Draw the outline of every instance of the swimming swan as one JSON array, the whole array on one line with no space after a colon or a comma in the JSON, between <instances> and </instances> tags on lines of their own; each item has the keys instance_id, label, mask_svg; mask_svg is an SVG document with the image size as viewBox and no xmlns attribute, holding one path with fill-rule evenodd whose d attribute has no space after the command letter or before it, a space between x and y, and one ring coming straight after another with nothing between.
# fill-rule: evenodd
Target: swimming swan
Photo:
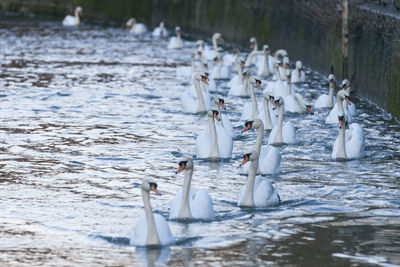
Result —
<instances>
[{"instance_id":1,"label":"swimming swan","mask_svg":"<svg viewBox=\"0 0 400 267\"><path fill-rule=\"evenodd\" d=\"M182 44L181 36L180 27L176 26L178 27L175 27L176 38L175 36L170 38L168 45L168 49L181 49L183 45Z\"/></svg>"},{"instance_id":2,"label":"swimming swan","mask_svg":"<svg viewBox=\"0 0 400 267\"><path fill-rule=\"evenodd\" d=\"M135 19L136 18L132 18L128 20L126 24L126 27L130 32L131 33L136 36L140 36L146 34L147 32L147 27L142 23L137 23Z\"/></svg>"},{"instance_id":3,"label":"swimming swan","mask_svg":"<svg viewBox=\"0 0 400 267\"><path fill-rule=\"evenodd\" d=\"M257 152L253 151L254 152L244 155L241 166L250 160L250 168L248 176L246 183L241 192L238 203L238 206L245 207L264 207L277 206L280 202L280 198L277 191L273 186L271 182L261 177L256 175L259 164L259 156Z\"/></svg>"},{"instance_id":4,"label":"swimming swan","mask_svg":"<svg viewBox=\"0 0 400 267\"><path fill-rule=\"evenodd\" d=\"M268 144L276 145L287 144L293 144L297 142L296 137L296 131L292 123L291 122L287 122L283 124L284 102L281 96L274 100L274 109L278 109L279 110L278 121L277 125L273 128L271 132L269 137Z\"/></svg>"},{"instance_id":5,"label":"swimming swan","mask_svg":"<svg viewBox=\"0 0 400 267\"><path fill-rule=\"evenodd\" d=\"M167 222L163 216L158 214L153 214L150 202L150 191L152 191L159 195L156 183L143 180L141 188L145 214L142 215L139 219L134 230L132 237L130 240L130 244L136 246L157 246L168 245L174 243L174 238L171 233L170 229Z\"/></svg>"},{"instance_id":6,"label":"swimming swan","mask_svg":"<svg viewBox=\"0 0 400 267\"><path fill-rule=\"evenodd\" d=\"M193 169L194 167L192 158L185 158L179 162L179 167L176 172L177 174L184 170L185 170L185 176L182 188L178 190L171 204L170 215L170 219L204 219L208 220L215 217L212 200L210 196L206 191L199 189L194 189L190 188L190 186L193 174Z\"/></svg>"},{"instance_id":7,"label":"swimming swan","mask_svg":"<svg viewBox=\"0 0 400 267\"><path fill-rule=\"evenodd\" d=\"M64 18L63 23L62 21L63 26L79 26L80 22L80 15L81 17L83 15L83 11L82 7L78 6L75 9L75 11L74 16L68 15Z\"/></svg>"},{"instance_id":8,"label":"swimming swan","mask_svg":"<svg viewBox=\"0 0 400 267\"><path fill-rule=\"evenodd\" d=\"M333 95L335 87L335 77L333 74L329 74L328 78L329 80L329 94L323 94L319 96L314 105L315 108L331 108L333 107L336 100L334 96Z\"/></svg>"},{"instance_id":9,"label":"swimming swan","mask_svg":"<svg viewBox=\"0 0 400 267\"><path fill-rule=\"evenodd\" d=\"M242 133L247 131L251 129L256 129L257 133L256 143L255 144L254 149L259 155L259 164L258 173L265 174L276 174L281 172L281 166L280 168L281 159L281 155L279 149L275 147L271 146L266 146L262 147L262 143L264 134L264 127L262 122L260 119L256 119L253 121L248 121L245 123L245 127L242 131Z\"/></svg>"}]
</instances>

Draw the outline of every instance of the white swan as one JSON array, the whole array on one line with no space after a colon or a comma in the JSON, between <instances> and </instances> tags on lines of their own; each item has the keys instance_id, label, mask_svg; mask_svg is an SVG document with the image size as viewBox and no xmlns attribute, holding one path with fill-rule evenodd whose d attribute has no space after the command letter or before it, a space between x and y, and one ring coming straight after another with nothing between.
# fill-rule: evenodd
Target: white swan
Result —
<instances>
[{"instance_id":1,"label":"white swan","mask_svg":"<svg viewBox=\"0 0 400 267\"><path fill-rule=\"evenodd\" d=\"M256 175L259 164L259 156L257 152L253 151L254 152L244 155L241 165L243 165L250 160L250 168L248 176L246 183L241 192L238 203L238 206L245 207L264 207L277 206L280 202L280 198L277 191L273 186L271 182L261 177Z\"/></svg>"},{"instance_id":2,"label":"white swan","mask_svg":"<svg viewBox=\"0 0 400 267\"><path fill-rule=\"evenodd\" d=\"M175 36L170 38L168 45L168 49L181 49L183 45L182 44L181 36L180 27L176 26L178 27L175 27L176 38Z\"/></svg>"},{"instance_id":3,"label":"white swan","mask_svg":"<svg viewBox=\"0 0 400 267\"><path fill-rule=\"evenodd\" d=\"M242 133L251 129L256 129L257 133L256 143L255 144L254 149L259 155L259 164L258 173L265 174L276 174L281 172L281 166L280 168L281 159L281 155L279 149L275 147L271 146L266 146L262 147L262 143L264 134L264 127L262 122L260 119L256 119L253 121L248 121L245 123L245 127L242 131Z\"/></svg>"},{"instance_id":4,"label":"white swan","mask_svg":"<svg viewBox=\"0 0 400 267\"><path fill-rule=\"evenodd\" d=\"M193 169L194 167L192 158L185 158L179 162L179 167L176 172L177 174L184 170L185 170L185 176L182 188L179 189L171 203L170 215L170 219L202 219L209 220L215 217L212 200L210 196L206 191L199 189L194 189L190 188L190 186L193 174Z\"/></svg>"},{"instance_id":5,"label":"white swan","mask_svg":"<svg viewBox=\"0 0 400 267\"><path fill-rule=\"evenodd\" d=\"M230 75L230 71L228 66L224 65L223 57L218 53L216 57L213 59L214 63L214 66L212 70L211 76L215 79L229 79Z\"/></svg>"},{"instance_id":6,"label":"white swan","mask_svg":"<svg viewBox=\"0 0 400 267\"><path fill-rule=\"evenodd\" d=\"M174 243L174 238L172 235L167 222L163 216L158 214L153 214L150 202L150 191L152 191L159 195L156 183L143 180L141 189L144 208L144 213L139 219L137 223L132 236L130 240L130 244L136 246L157 246L168 245Z\"/></svg>"},{"instance_id":7,"label":"white swan","mask_svg":"<svg viewBox=\"0 0 400 267\"><path fill-rule=\"evenodd\" d=\"M330 124L335 124L339 115L340 110L344 109L343 110L344 115L346 115L348 123L352 123L353 119L353 116L357 115L357 112L355 106L350 100L349 93L350 95L350 85L349 87L350 82L346 79L342 81L342 87L343 89L338 91L336 98L337 98L337 101L333 108L332 108L325 121L325 123ZM339 97L341 100L340 104L339 102Z\"/></svg>"},{"instance_id":8,"label":"white swan","mask_svg":"<svg viewBox=\"0 0 400 267\"><path fill-rule=\"evenodd\" d=\"M260 58L260 60L257 60L257 75L262 76L260 77L266 78L270 77L273 72L273 63L274 59L271 55L270 57L270 49L268 45L264 45L263 48L263 56L258 58Z\"/></svg>"},{"instance_id":9,"label":"white swan","mask_svg":"<svg viewBox=\"0 0 400 267\"><path fill-rule=\"evenodd\" d=\"M323 94L319 96L314 105L314 106L316 109L323 108L331 108L333 107L336 100L334 96L333 95L335 87L335 77L333 74L329 74L328 78L329 80L329 94Z\"/></svg>"},{"instance_id":10,"label":"white swan","mask_svg":"<svg viewBox=\"0 0 400 267\"><path fill-rule=\"evenodd\" d=\"M256 78L255 76L252 76L247 80L249 92L251 100L251 102L247 102L243 107L242 115L240 120L244 120L245 121L249 120L253 120L259 117L260 112L259 114L258 106L254 91L254 87L255 85L259 88L261 88L261 81Z\"/></svg>"},{"instance_id":11,"label":"white swan","mask_svg":"<svg viewBox=\"0 0 400 267\"><path fill-rule=\"evenodd\" d=\"M312 110L311 105L305 101L303 97L298 93L294 93L294 92L291 87L291 74L290 70L286 70L286 75L287 79L286 84L287 85L286 89L284 102L285 104L284 109L285 107L285 111L293 113L303 113L307 110L312 116L314 113Z\"/></svg>"},{"instance_id":12,"label":"white swan","mask_svg":"<svg viewBox=\"0 0 400 267\"><path fill-rule=\"evenodd\" d=\"M338 121L339 123L339 133L337 138L334 144L332 153L330 158L336 159L340 159L342 160L359 158L364 156L365 139L363 130L362 126L357 123L353 123L349 125L347 120L347 116L344 112L343 106L339 105ZM345 94L341 93L342 94L338 94L338 103L342 101Z\"/></svg>"},{"instance_id":13,"label":"white swan","mask_svg":"<svg viewBox=\"0 0 400 267\"><path fill-rule=\"evenodd\" d=\"M167 29L165 28L164 23L165 22L160 22L159 26L154 29L152 33L152 36L156 38L164 38L168 37L169 33Z\"/></svg>"},{"instance_id":14,"label":"white swan","mask_svg":"<svg viewBox=\"0 0 400 267\"><path fill-rule=\"evenodd\" d=\"M147 33L147 28L145 24L141 23L137 23L135 19L136 18L132 18L128 20L126 24L126 27L130 32L131 33L136 36L141 36Z\"/></svg>"},{"instance_id":15,"label":"white swan","mask_svg":"<svg viewBox=\"0 0 400 267\"><path fill-rule=\"evenodd\" d=\"M222 116L221 109L222 108L225 112L226 108L225 105L225 101L221 95L215 95L213 99L214 109L215 109L219 112L220 120L216 122L216 123L225 128L226 132L232 137L234 137L235 136L234 131L232 124L230 120L227 116Z\"/></svg>"},{"instance_id":16,"label":"white swan","mask_svg":"<svg viewBox=\"0 0 400 267\"><path fill-rule=\"evenodd\" d=\"M268 82L267 83L268 90L272 92L275 96L279 96L284 97L286 83L283 81L287 79L285 78L284 80L281 74L281 70L279 70L283 68L283 59L287 54L286 50L280 49L281 50L277 50L274 54L273 67L274 77L273 75L273 80Z\"/></svg>"},{"instance_id":17,"label":"white swan","mask_svg":"<svg viewBox=\"0 0 400 267\"><path fill-rule=\"evenodd\" d=\"M78 6L75 9L75 11L74 16L68 15L64 18L63 23L62 21L63 26L79 26L80 22L80 16L82 16L83 12L83 11L82 7Z\"/></svg>"},{"instance_id":18,"label":"white swan","mask_svg":"<svg viewBox=\"0 0 400 267\"><path fill-rule=\"evenodd\" d=\"M196 154L197 158L208 158L213 159L226 158L230 158L232 155L233 143L232 138L226 131L222 126L216 125L214 123L214 119L219 120L219 112L216 110L210 109L207 114L208 120L208 128L203 131L197 136L196 141Z\"/></svg>"},{"instance_id":19,"label":"white swan","mask_svg":"<svg viewBox=\"0 0 400 267\"><path fill-rule=\"evenodd\" d=\"M296 66L295 70L292 71L291 76L291 82L294 83L305 82L305 72L303 70L302 62L300 61L296 61Z\"/></svg>"},{"instance_id":20,"label":"white swan","mask_svg":"<svg viewBox=\"0 0 400 267\"><path fill-rule=\"evenodd\" d=\"M258 51L258 43L256 37L251 37L249 41L250 43L250 49L252 49L252 52L257 51Z\"/></svg>"},{"instance_id":21,"label":"white swan","mask_svg":"<svg viewBox=\"0 0 400 267\"><path fill-rule=\"evenodd\" d=\"M273 128L270 134L268 144L278 145L285 144L293 144L297 142L296 137L296 131L292 123L291 122L287 122L283 124L284 102L281 96L274 100L274 109L278 108L279 112L277 125Z\"/></svg>"},{"instance_id":22,"label":"white swan","mask_svg":"<svg viewBox=\"0 0 400 267\"><path fill-rule=\"evenodd\" d=\"M195 96L189 87L182 95L181 100L182 108L185 113L198 113L205 112L211 105L210 101L209 96L206 92L203 92L200 86L200 82L207 84L207 78L204 73L200 72L195 73L193 78L194 82L194 86L196 91L196 95Z\"/></svg>"},{"instance_id":23,"label":"white swan","mask_svg":"<svg viewBox=\"0 0 400 267\"><path fill-rule=\"evenodd\" d=\"M204 49L203 53L206 59L208 60L212 60L218 55L219 51L217 40L223 41L222 36L220 33L214 33L212 37L212 41L213 49Z\"/></svg>"}]
</instances>

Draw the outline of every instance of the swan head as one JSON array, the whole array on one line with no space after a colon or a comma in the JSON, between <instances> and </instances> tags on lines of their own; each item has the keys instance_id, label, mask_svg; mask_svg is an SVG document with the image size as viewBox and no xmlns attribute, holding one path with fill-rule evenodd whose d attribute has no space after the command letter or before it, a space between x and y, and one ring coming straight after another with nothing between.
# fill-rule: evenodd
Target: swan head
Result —
<instances>
[{"instance_id":1,"label":"swan head","mask_svg":"<svg viewBox=\"0 0 400 267\"><path fill-rule=\"evenodd\" d=\"M252 121L247 121L244 126L245 126L243 130L241 131L242 133L254 128L255 129L256 129L263 125L262 121L261 120L257 118L258 119L256 119Z\"/></svg>"},{"instance_id":2,"label":"swan head","mask_svg":"<svg viewBox=\"0 0 400 267\"><path fill-rule=\"evenodd\" d=\"M217 120L218 121L220 121L219 112L217 110L209 109L208 113L207 114L208 116Z\"/></svg>"},{"instance_id":3,"label":"swan head","mask_svg":"<svg viewBox=\"0 0 400 267\"><path fill-rule=\"evenodd\" d=\"M142 185L142 190L144 190L148 192L152 191L157 194L160 195L160 194L157 188L158 187L157 183L146 180L143 180Z\"/></svg>"},{"instance_id":4,"label":"swan head","mask_svg":"<svg viewBox=\"0 0 400 267\"><path fill-rule=\"evenodd\" d=\"M314 115L314 111L313 113L311 105L306 105L306 111L307 111L312 115Z\"/></svg>"},{"instance_id":5,"label":"swan head","mask_svg":"<svg viewBox=\"0 0 400 267\"><path fill-rule=\"evenodd\" d=\"M214 33L212 38L216 40L224 41L223 40L222 35L219 33Z\"/></svg>"},{"instance_id":6,"label":"swan head","mask_svg":"<svg viewBox=\"0 0 400 267\"><path fill-rule=\"evenodd\" d=\"M175 32L178 33L179 31L179 34L181 30L179 26L176 26L175 28Z\"/></svg>"},{"instance_id":7,"label":"swan head","mask_svg":"<svg viewBox=\"0 0 400 267\"><path fill-rule=\"evenodd\" d=\"M282 106L284 103L283 98L280 96L274 100L274 105L273 110L274 110L280 106Z\"/></svg>"},{"instance_id":8,"label":"swan head","mask_svg":"<svg viewBox=\"0 0 400 267\"><path fill-rule=\"evenodd\" d=\"M263 96L265 100L270 101L272 105L273 103L274 105L274 97L271 91L267 90L264 94Z\"/></svg>"},{"instance_id":9,"label":"swan head","mask_svg":"<svg viewBox=\"0 0 400 267\"><path fill-rule=\"evenodd\" d=\"M285 68L289 68L289 59L286 55L283 59L282 63Z\"/></svg>"},{"instance_id":10,"label":"swan head","mask_svg":"<svg viewBox=\"0 0 400 267\"><path fill-rule=\"evenodd\" d=\"M249 161L253 161L258 159L259 158L259 154L255 151L253 151L253 152L245 154L243 157L242 161L240 165L241 166L242 166L248 162Z\"/></svg>"},{"instance_id":11,"label":"swan head","mask_svg":"<svg viewBox=\"0 0 400 267\"><path fill-rule=\"evenodd\" d=\"M217 105L220 105L223 110L226 110L225 102L222 96L220 95L216 95L213 100L215 101L213 102Z\"/></svg>"},{"instance_id":12,"label":"swan head","mask_svg":"<svg viewBox=\"0 0 400 267\"><path fill-rule=\"evenodd\" d=\"M248 76L250 73L248 69L247 68L243 70L242 75L242 81L246 80Z\"/></svg>"},{"instance_id":13,"label":"swan head","mask_svg":"<svg viewBox=\"0 0 400 267\"><path fill-rule=\"evenodd\" d=\"M302 70L302 62L300 61L296 61L296 69L301 70Z\"/></svg>"},{"instance_id":14,"label":"swan head","mask_svg":"<svg viewBox=\"0 0 400 267\"><path fill-rule=\"evenodd\" d=\"M348 88L349 86L350 88L350 81L348 79L344 79L342 82L342 89L344 89L344 90Z\"/></svg>"},{"instance_id":15,"label":"swan head","mask_svg":"<svg viewBox=\"0 0 400 267\"><path fill-rule=\"evenodd\" d=\"M208 85L208 74L209 76L208 72L203 72L202 74L201 72L200 78L201 76L201 80L204 84Z\"/></svg>"},{"instance_id":16,"label":"swan head","mask_svg":"<svg viewBox=\"0 0 400 267\"><path fill-rule=\"evenodd\" d=\"M330 83L333 83L335 80L335 76L333 74L329 74L328 79Z\"/></svg>"},{"instance_id":17,"label":"swan head","mask_svg":"<svg viewBox=\"0 0 400 267\"><path fill-rule=\"evenodd\" d=\"M255 76L251 76L249 79L249 83L251 84L255 84L257 87L261 89L262 88L261 83L262 83L261 80L257 79L257 77Z\"/></svg>"},{"instance_id":18,"label":"swan head","mask_svg":"<svg viewBox=\"0 0 400 267\"><path fill-rule=\"evenodd\" d=\"M83 11L82 7L78 6L75 8L75 15L82 16L83 15Z\"/></svg>"},{"instance_id":19,"label":"swan head","mask_svg":"<svg viewBox=\"0 0 400 267\"><path fill-rule=\"evenodd\" d=\"M184 157L180 162L179 160L178 167L179 165L177 172L176 170L176 174L177 174L184 170L189 169L193 169L193 162L192 158L188 157Z\"/></svg>"},{"instance_id":20,"label":"swan head","mask_svg":"<svg viewBox=\"0 0 400 267\"><path fill-rule=\"evenodd\" d=\"M256 38L255 37L251 37L249 41L250 43L250 47L252 50L257 42Z\"/></svg>"},{"instance_id":21,"label":"swan head","mask_svg":"<svg viewBox=\"0 0 400 267\"><path fill-rule=\"evenodd\" d=\"M222 56L218 53L219 54L215 57L214 57L213 61L215 65L216 64L220 61L222 61Z\"/></svg>"},{"instance_id":22,"label":"swan head","mask_svg":"<svg viewBox=\"0 0 400 267\"><path fill-rule=\"evenodd\" d=\"M338 119L339 129L342 129L342 127L348 128L348 119L346 115L342 113L338 114Z\"/></svg>"}]
</instances>

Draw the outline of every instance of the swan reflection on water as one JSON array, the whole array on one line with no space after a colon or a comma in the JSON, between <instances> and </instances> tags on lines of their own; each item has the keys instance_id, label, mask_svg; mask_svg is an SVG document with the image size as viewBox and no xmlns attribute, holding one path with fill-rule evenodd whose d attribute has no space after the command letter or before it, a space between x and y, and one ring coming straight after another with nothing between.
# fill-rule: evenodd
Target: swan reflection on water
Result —
<instances>
[{"instance_id":1,"label":"swan reflection on water","mask_svg":"<svg viewBox=\"0 0 400 267\"><path fill-rule=\"evenodd\" d=\"M168 246L158 247L154 247L148 246L146 247L136 247L135 250L135 254L139 260L146 264L144 265L148 267L156 266L161 264L165 264L168 259L171 250Z\"/></svg>"}]
</instances>

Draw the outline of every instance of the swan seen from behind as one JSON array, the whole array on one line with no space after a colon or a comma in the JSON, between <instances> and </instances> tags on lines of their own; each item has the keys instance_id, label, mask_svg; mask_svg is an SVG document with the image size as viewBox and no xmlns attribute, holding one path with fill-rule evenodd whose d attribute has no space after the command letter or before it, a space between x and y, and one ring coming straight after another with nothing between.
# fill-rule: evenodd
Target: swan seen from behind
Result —
<instances>
[{"instance_id":1,"label":"swan seen from behind","mask_svg":"<svg viewBox=\"0 0 400 267\"><path fill-rule=\"evenodd\" d=\"M126 27L130 32L131 33L136 36L141 36L147 33L147 27L142 23L137 23L135 18L132 18L128 20L126 24Z\"/></svg>"}]
</instances>

